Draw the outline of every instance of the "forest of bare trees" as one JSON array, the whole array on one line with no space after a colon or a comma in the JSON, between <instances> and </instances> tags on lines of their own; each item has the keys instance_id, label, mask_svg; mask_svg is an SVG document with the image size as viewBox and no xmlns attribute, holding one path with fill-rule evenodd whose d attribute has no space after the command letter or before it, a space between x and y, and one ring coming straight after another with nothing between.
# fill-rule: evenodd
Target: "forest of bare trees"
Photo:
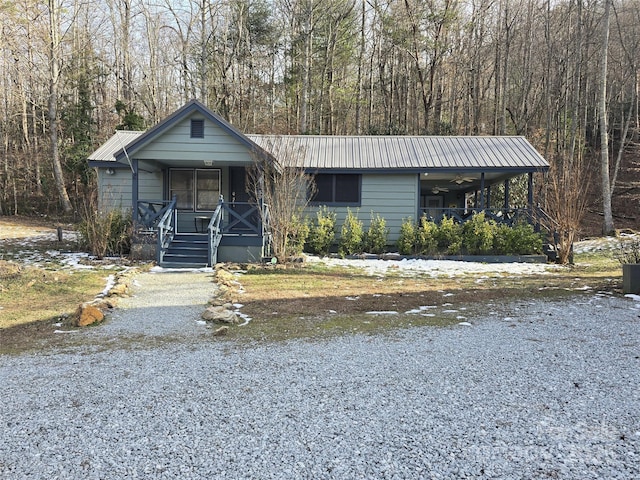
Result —
<instances>
[{"instance_id":1,"label":"forest of bare trees","mask_svg":"<svg viewBox=\"0 0 640 480\"><path fill-rule=\"evenodd\" d=\"M606 203L615 195L619 172L638 133L638 76L640 57L640 0L14 0L0 0L0 84L2 152L0 156L0 213L73 212L92 190L92 172L87 169L85 157L117 128L141 129L151 125L195 97L246 133L493 135L525 135L552 164L552 175L582 189L586 174L593 173L598 192L603 192L604 231L614 228Z\"/></svg>"}]
</instances>

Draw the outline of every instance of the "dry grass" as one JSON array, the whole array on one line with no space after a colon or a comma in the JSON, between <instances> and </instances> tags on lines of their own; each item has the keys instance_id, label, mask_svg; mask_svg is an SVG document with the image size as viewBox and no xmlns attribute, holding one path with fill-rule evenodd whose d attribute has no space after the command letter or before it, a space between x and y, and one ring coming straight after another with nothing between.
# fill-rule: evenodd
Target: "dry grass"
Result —
<instances>
[{"instance_id":1,"label":"dry grass","mask_svg":"<svg viewBox=\"0 0 640 480\"><path fill-rule=\"evenodd\" d=\"M247 327L232 330L230 338L281 339L318 337L334 333L379 331L383 329L422 325L446 325L499 309L508 302L536 298L556 298L596 291L614 291L620 288L620 268L612 258L601 255L586 257L575 266L563 268L552 274L524 276L491 276L481 279L474 275L432 278L428 277L406 278L396 275L379 278L368 276L354 269L332 269L304 266L277 270L268 268L250 270L239 278L245 291L238 300L244 305L241 311L253 319ZM438 314L434 317L427 317L406 312L426 305L435 307ZM396 312L397 313L377 315L368 312Z\"/></svg>"},{"instance_id":2,"label":"dry grass","mask_svg":"<svg viewBox=\"0 0 640 480\"><path fill-rule=\"evenodd\" d=\"M104 288L106 276L104 272L86 271L50 271L34 267L22 267L15 263L0 260L0 329L46 319L57 318L74 311L80 303L92 298Z\"/></svg>"}]
</instances>

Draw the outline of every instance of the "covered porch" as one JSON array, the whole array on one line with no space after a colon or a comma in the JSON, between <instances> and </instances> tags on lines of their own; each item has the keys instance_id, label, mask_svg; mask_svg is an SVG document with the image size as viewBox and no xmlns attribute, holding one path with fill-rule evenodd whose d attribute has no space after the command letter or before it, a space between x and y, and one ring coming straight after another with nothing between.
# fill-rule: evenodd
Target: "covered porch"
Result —
<instances>
[{"instance_id":1,"label":"covered porch","mask_svg":"<svg viewBox=\"0 0 640 480\"><path fill-rule=\"evenodd\" d=\"M444 218L451 218L458 223L464 223L476 213L484 212L486 217L502 224L512 225L519 222L536 223L537 211L533 204L533 172L516 172L467 171L465 172L452 172L424 173L420 174L420 199L419 216L427 218L438 223ZM518 176L526 178L526 191L522 191L522 181L518 182L520 188L514 201L512 187Z\"/></svg>"}]
</instances>

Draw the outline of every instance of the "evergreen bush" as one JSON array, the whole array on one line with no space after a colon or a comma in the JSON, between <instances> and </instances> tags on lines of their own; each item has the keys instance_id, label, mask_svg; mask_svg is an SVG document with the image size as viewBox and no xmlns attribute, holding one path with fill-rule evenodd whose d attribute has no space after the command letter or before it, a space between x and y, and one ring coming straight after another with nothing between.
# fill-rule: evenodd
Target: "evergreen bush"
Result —
<instances>
[{"instance_id":1,"label":"evergreen bush","mask_svg":"<svg viewBox=\"0 0 640 480\"><path fill-rule=\"evenodd\" d=\"M437 253L438 249L438 237L437 239L438 225L433 221L428 219L428 218L424 216L420 218L420 223L417 228L415 234L415 251L420 254L431 255Z\"/></svg>"},{"instance_id":2,"label":"evergreen bush","mask_svg":"<svg viewBox=\"0 0 640 480\"><path fill-rule=\"evenodd\" d=\"M399 237L396 243L396 247L401 255L410 255L415 253L416 235L416 228L413 219L410 217L403 220L400 228Z\"/></svg>"},{"instance_id":3,"label":"evergreen bush","mask_svg":"<svg viewBox=\"0 0 640 480\"><path fill-rule=\"evenodd\" d=\"M496 225L495 221L486 218L484 212L479 213L474 213L471 219L463 224L462 231L462 248L468 255L483 255L490 254L493 248Z\"/></svg>"},{"instance_id":4,"label":"evergreen bush","mask_svg":"<svg viewBox=\"0 0 640 480\"><path fill-rule=\"evenodd\" d=\"M436 236L438 251L451 255L456 255L461 252L462 244L462 240L461 236L462 230L461 226L455 222L453 218L446 217L441 220L436 233Z\"/></svg>"},{"instance_id":5,"label":"evergreen bush","mask_svg":"<svg viewBox=\"0 0 640 480\"><path fill-rule=\"evenodd\" d=\"M309 235L307 242L307 248L310 253L322 255L328 255L331 246L335 240L336 212L328 210L327 206L322 206L316 213L316 217L315 222L311 224Z\"/></svg>"},{"instance_id":6,"label":"evergreen bush","mask_svg":"<svg viewBox=\"0 0 640 480\"><path fill-rule=\"evenodd\" d=\"M347 208L347 214L341 229L341 234L339 244L339 253L342 257L362 252L364 236L363 223L358 219L357 214L352 213L351 209Z\"/></svg>"},{"instance_id":7,"label":"evergreen bush","mask_svg":"<svg viewBox=\"0 0 640 480\"><path fill-rule=\"evenodd\" d=\"M369 228L365 235L364 241L365 249L368 253L378 254L383 253L386 249L389 231L386 226L386 220L379 215L371 211L371 219Z\"/></svg>"}]
</instances>

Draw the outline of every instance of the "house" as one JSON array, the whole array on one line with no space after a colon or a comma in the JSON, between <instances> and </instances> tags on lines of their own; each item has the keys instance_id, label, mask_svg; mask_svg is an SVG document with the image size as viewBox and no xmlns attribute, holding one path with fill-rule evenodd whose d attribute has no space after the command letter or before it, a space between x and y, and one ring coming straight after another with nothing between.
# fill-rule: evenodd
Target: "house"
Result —
<instances>
[{"instance_id":1,"label":"house","mask_svg":"<svg viewBox=\"0 0 640 480\"><path fill-rule=\"evenodd\" d=\"M245 135L195 99L146 132L119 131L89 157L89 165L97 169L99 204L101 209L123 208L131 210L141 238L148 234L160 265L201 265L224 261L250 261L263 259L269 247L269 228L260 221L269 206L252 203L246 191L246 171L259 157L271 161L278 161L270 151L278 141L301 153L300 166L315 176L316 192L310 203L309 214L323 204L337 212L339 224L348 209L357 210L366 228L372 212L384 217L390 230L389 241L396 242L403 219L426 215L435 219L451 216L462 222L475 211L483 210L499 221L512 221L517 216L531 216L533 209L533 173L546 171L550 166L525 138L513 136L493 137L399 136L293 136ZM526 204L514 209L510 202L510 180L525 175L528 191ZM496 210L488 209L492 186L502 184L503 207Z\"/></svg>"}]
</instances>

